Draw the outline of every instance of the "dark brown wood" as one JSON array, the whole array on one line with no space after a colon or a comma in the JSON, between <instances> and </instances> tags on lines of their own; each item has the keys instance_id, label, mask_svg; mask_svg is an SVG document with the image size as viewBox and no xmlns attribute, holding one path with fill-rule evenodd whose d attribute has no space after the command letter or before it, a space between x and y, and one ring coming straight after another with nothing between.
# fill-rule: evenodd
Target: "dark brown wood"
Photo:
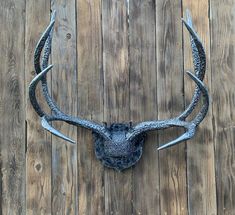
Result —
<instances>
[{"instance_id":1,"label":"dark brown wood","mask_svg":"<svg viewBox=\"0 0 235 215\"><path fill-rule=\"evenodd\" d=\"M40 119L33 109L28 98L28 85L35 75L33 60L34 49L42 33L50 20L50 2L46 1L26 1L26 15L25 38L25 87L27 95L26 108L27 132L26 175L26 190L27 214L51 214L51 204L47 204L51 201L51 135L42 129ZM46 111L45 99L40 95L39 100ZM46 78L50 81L50 75Z\"/></svg>"},{"instance_id":2,"label":"dark brown wood","mask_svg":"<svg viewBox=\"0 0 235 215\"><path fill-rule=\"evenodd\" d=\"M235 103L235 57L234 53L235 47L234 32L235 28L234 11L234 1L228 0L220 1L216 0L211 2L210 18L211 22L211 54L212 82L212 92L213 124L214 131L213 140L215 146L215 157L217 200L217 214L235 214L235 175L234 162L235 150L234 146L235 142L235 129L234 125L235 119L234 111Z\"/></svg>"},{"instance_id":3,"label":"dark brown wood","mask_svg":"<svg viewBox=\"0 0 235 215\"><path fill-rule=\"evenodd\" d=\"M130 117L134 124L135 123L145 120L157 119L157 84L156 55L155 48L156 34L155 30L156 26L155 21L155 1L135 0L137 1L130 1L129 28L130 54ZM133 170L133 214L160 214L159 199L159 185L158 162L157 139L157 132L150 132L144 146L143 156L136 166ZM153 111L147 111L149 110L155 110Z\"/></svg>"},{"instance_id":4,"label":"dark brown wood","mask_svg":"<svg viewBox=\"0 0 235 215\"><path fill-rule=\"evenodd\" d=\"M130 118L129 117L129 75L128 52L128 39L127 0L116 0L112 1L108 0L103 0L102 6L102 16L103 50L104 89L104 120L109 123L114 122L128 122ZM112 169L106 169L105 174L105 214L132 214L132 169L129 169L120 174Z\"/></svg>"},{"instance_id":5,"label":"dark brown wood","mask_svg":"<svg viewBox=\"0 0 235 215\"><path fill-rule=\"evenodd\" d=\"M210 106L210 110L205 119L198 129L198 132L193 139L187 142L187 166L188 200L188 205L190 213L195 214L217 214L216 209L216 194L215 179L214 156L213 132L212 119L212 106ZM184 13L187 9L191 10L194 26L198 34L201 39L205 49L207 58L207 65L205 79L206 86L208 87L209 92L211 92L211 80L212 76L210 62L210 35L208 14L209 6L207 1L202 2L198 1L192 1L184 0L183 5ZM184 29L184 71L193 70L192 55L189 34L185 27ZM185 100L186 105L190 103L193 93L194 93L195 83L189 78L185 76L184 82ZM201 107L200 104L197 106Z\"/></svg>"},{"instance_id":6,"label":"dark brown wood","mask_svg":"<svg viewBox=\"0 0 235 215\"><path fill-rule=\"evenodd\" d=\"M54 99L62 110L66 113L77 116L77 85L76 56L76 17L75 0L63 1L58 1L52 1L51 8L52 10L56 10L57 16L55 26L55 31L53 36L52 51L52 62L54 66L52 73L52 91ZM52 214L76 214L77 190L77 154L76 152L77 146L69 143L54 136L52 138ZM55 127L70 138L76 141L77 139L77 128L61 122L59 123L54 123Z\"/></svg>"},{"instance_id":7,"label":"dark brown wood","mask_svg":"<svg viewBox=\"0 0 235 215\"><path fill-rule=\"evenodd\" d=\"M157 89L158 111L158 119L164 119L176 116L183 111L183 98L182 94L183 84L183 69L182 46L182 36L181 13L181 1L156 1L156 47L157 63ZM181 142L181 144L159 152L159 166L160 188L160 214L187 214L187 202L186 163L185 144ZM159 132L159 144L162 144L180 135L180 132L176 129L169 129L165 131Z\"/></svg>"},{"instance_id":8,"label":"dark brown wood","mask_svg":"<svg viewBox=\"0 0 235 215\"><path fill-rule=\"evenodd\" d=\"M91 119L101 123L103 122L103 81L102 58L102 39L101 16L101 0L77 0L77 51L78 55L77 59L78 65L78 114L87 119ZM79 197L78 201L79 209L78 214L84 214L103 215L105 210L104 205L104 168L100 162L96 159L94 151L92 133L82 128L78 130L78 183Z\"/></svg>"},{"instance_id":9,"label":"dark brown wood","mask_svg":"<svg viewBox=\"0 0 235 215\"><path fill-rule=\"evenodd\" d=\"M1 205L1 214L25 214L26 210L25 193L25 129L25 115L24 104L25 100L24 91L24 55L22 50L24 50L24 38L25 30L24 26L25 12L25 3L23 0L15 1L2 0L0 8L0 21L1 29L0 46L1 50L0 77L0 84L1 88L0 99L0 113L1 117L0 124L0 152L1 198L0 197ZM15 35L17 35L17 40L15 39Z\"/></svg>"}]
</instances>

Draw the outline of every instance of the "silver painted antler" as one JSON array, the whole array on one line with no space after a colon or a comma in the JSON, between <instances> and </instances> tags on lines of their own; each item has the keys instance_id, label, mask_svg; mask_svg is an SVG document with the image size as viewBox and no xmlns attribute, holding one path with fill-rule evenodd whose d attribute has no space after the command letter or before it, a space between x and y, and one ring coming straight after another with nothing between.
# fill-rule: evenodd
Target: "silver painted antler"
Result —
<instances>
[{"instance_id":1,"label":"silver painted antler","mask_svg":"<svg viewBox=\"0 0 235 215\"><path fill-rule=\"evenodd\" d=\"M206 64L206 58L204 49L202 44L198 36L194 30L192 24L192 20L189 11L186 11L187 21L183 19L183 23L184 23L191 36L191 43L193 58L194 68L196 76L189 72L187 73L193 80L197 85L191 102L182 114L177 117L171 119L160 121L148 121L139 123L130 130L127 135L127 139L130 140L140 133L145 132L152 130L158 129L165 129L171 127L182 127L186 129L185 133L176 139L158 148L158 150L166 148L191 138L194 136L196 127L197 127L207 114L209 105L209 97L208 92L206 88L202 82L205 74ZM192 113L198 103L202 91L203 98L203 105L200 111L192 121L188 122L185 121L188 116Z\"/></svg>"},{"instance_id":2,"label":"silver painted antler","mask_svg":"<svg viewBox=\"0 0 235 215\"><path fill-rule=\"evenodd\" d=\"M110 126L103 125L87 120L81 118L68 115L61 111L51 97L47 87L46 74L52 69L52 65L48 66L48 62L51 51L52 34L55 21L55 13L54 11L49 25L41 37L35 49L34 62L35 70L37 75L31 82L29 88L29 97L33 107L37 113L41 118L41 123L44 128L53 134L74 144L74 141L64 135L51 126L49 122L56 121L63 121L72 125L79 126L92 130L94 138L96 157L101 160L104 165L118 170L122 170L135 164L140 158L142 154L142 148L145 138L145 133L151 130L155 130L166 129L170 127L182 127L186 129L186 132L182 135L174 140L158 148L161 149L169 147L193 137L195 133L196 128L204 118L208 110L209 104L209 96L207 90L202 81L205 75L206 61L205 51L199 38L193 28L191 18L189 12L187 12L187 21L183 20L184 23L191 36L191 43L194 65L195 75L189 72L186 72L197 85L191 102L185 110L177 117L170 119L155 121L150 121L142 122L134 126L123 123L115 123ZM39 105L35 93L36 87L40 80L41 81L43 93L47 103L53 113L50 115L44 112ZM203 100L203 104L201 109L194 119L188 122L185 120L195 108L202 94ZM40 62L41 54L43 49L42 63Z\"/></svg>"},{"instance_id":3,"label":"silver painted antler","mask_svg":"<svg viewBox=\"0 0 235 215\"><path fill-rule=\"evenodd\" d=\"M49 93L47 85L46 76L47 72L50 71L53 66L51 65L48 66L48 62L49 56L51 52L51 46L53 29L55 21L55 11L54 11L51 18L51 22L39 40L38 44L36 46L34 57L34 62L35 70L37 75L31 82L29 88L29 96L31 103L35 110L41 118L41 123L44 128L53 134L72 143L76 143L75 142L58 131L49 124L49 122L54 121L64 121L70 124L80 126L91 130L98 133L103 136L106 140L110 140L110 134L107 130L105 126L98 124L94 122L76 117L70 116L62 112L58 107L51 97ZM49 115L44 112L39 105L35 93L36 87L39 81L41 81L42 85L43 94L46 100L48 105L52 111L52 115ZM41 66L40 60L43 47L44 51L42 58L42 69Z\"/></svg>"}]
</instances>

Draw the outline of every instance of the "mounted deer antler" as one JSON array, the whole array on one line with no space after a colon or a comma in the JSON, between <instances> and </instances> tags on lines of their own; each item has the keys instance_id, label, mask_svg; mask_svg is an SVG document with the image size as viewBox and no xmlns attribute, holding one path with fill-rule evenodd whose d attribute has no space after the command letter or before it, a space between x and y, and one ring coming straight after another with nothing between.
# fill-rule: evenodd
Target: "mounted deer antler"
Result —
<instances>
[{"instance_id":1,"label":"mounted deer antler","mask_svg":"<svg viewBox=\"0 0 235 215\"><path fill-rule=\"evenodd\" d=\"M193 28L191 18L189 12L187 12L187 21L183 20L184 23L191 36L191 43L195 75L189 72L186 72L197 85L191 102L183 113L173 119L148 121L142 122L134 126L122 123L115 123L110 126L103 125L77 117L71 116L64 113L60 110L49 94L46 79L46 75L51 69L53 65L48 65L48 61L51 50L51 45L53 28L55 21L55 12L53 12L49 26L47 28L41 37L35 49L34 62L35 70L37 74L35 78L31 82L29 88L29 97L33 107L37 113L41 118L41 123L44 128L53 134L66 140L74 144L75 142L58 131L49 124L51 121L63 121L69 124L86 128L91 130L93 133L95 145L95 150L97 158L101 160L104 165L118 170L122 170L133 166L140 158L142 154L142 147L145 139L146 131L165 129L172 127L181 127L186 129L184 134L172 141L158 148L160 150L174 145L183 141L186 141L194 136L196 128L204 118L208 110L209 104L209 97L208 92L202 81L205 75L206 63L205 51L199 38ZM51 115L46 114L41 108L38 103L35 94L36 87L39 81L41 81L42 85L43 94L49 107L53 111ZM193 111L198 103L201 93L203 97L203 105L201 109L194 119L188 122L185 120ZM44 48L44 52L42 58L42 63L40 62L42 49Z\"/></svg>"}]
</instances>

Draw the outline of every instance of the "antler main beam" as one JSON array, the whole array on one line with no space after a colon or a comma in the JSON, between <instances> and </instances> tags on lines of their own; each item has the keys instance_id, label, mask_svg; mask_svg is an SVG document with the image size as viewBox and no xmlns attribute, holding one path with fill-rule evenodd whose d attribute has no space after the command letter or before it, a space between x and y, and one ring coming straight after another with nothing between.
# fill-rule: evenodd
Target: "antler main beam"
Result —
<instances>
[{"instance_id":1,"label":"antler main beam","mask_svg":"<svg viewBox=\"0 0 235 215\"><path fill-rule=\"evenodd\" d=\"M183 22L191 36L191 43L195 75L187 71L188 76L196 83L196 88L191 102L185 110L178 116L174 118L163 120L142 122L134 126L121 123L115 123L108 127L104 125L88 120L68 115L62 112L50 95L47 84L46 78L46 74L51 70L53 66L48 64L49 58L51 51L52 36L55 22L55 12L52 14L50 23L41 37L36 47L34 57L34 62L35 70L37 75L31 82L29 86L29 97L33 107L37 113L41 118L41 123L44 128L53 134L63 139L72 143L76 143L58 131L50 125L50 122L57 121L63 121L71 125L80 126L93 131L95 145L96 157L101 160L104 165L119 170L125 169L135 164L140 158L142 154L142 147L145 137L145 133L151 130L155 130L166 129L172 127L180 127L185 128L186 132L174 140L159 147L159 150L169 147L193 137L197 127L204 118L208 110L209 104L209 97L208 92L205 86L202 82L205 74L206 64L206 58L203 46L198 36L193 28L192 21L189 11L186 12L187 20L183 20ZM35 92L37 85L41 80L43 94L48 105L52 111L51 115L44 112L38 103ZM188 122L186 119L193 111L198 103L202 94L203 102L202 107L194 119ZM44 49L43 55L41 56L43 49Z\"/></svg>"},{"instance_id":2,"label":"antler main beam","mask_svg":"<svg viewBox=\"0 0 235 215\"><path fill-rule=\"evenodd\" d=\"M189 72L187 72L189 76L193 79L197 86L196 88L191 102L185 110L185 111L178 116L172 119L161 121L149 121L140 123L134 127L128 134L128 139L130 140L140 133L145 132L152 130L156 130L165 129L171 127L182 127L186 129L186 133L185 133L176 139L158 148L160 150L174 145L183 141L186 141L194 136L196 127L197 127L207 114L209 105L209 95L207 89L202 81L204 78L206 66L206 57L204 49L200 39L193 28L192 19L188 10L186 12L187 20L182 19L182 20L191 36L191 43L195 75ZM203 96L203 105L200 111L192 121L188 122L185 121L187 117L191 114L197 105L200 98L201 92Z\"/></svg>"},{"instance_id":3,"label":"antler main beam","mask_svg":"<svg viewBox=\"0 0 235 215\"><path fill-rule=\"evenodd\" d=\"M51 51L52 36L55 22L55 10L51 16L51 20L49 25L37 43L34 55L34 62L35 70L37 75L31 82L29 86L29 96L31 103L35 110L41 118L41 123L44 128L53 134L63 139L72 143L76 143L75 142L58 131L49 124L49 122L54 121L64 121L70 124L80 126L89 129L94 130L92 131L97 132L101 135L107 140L110 140L109 134L106 129L106 127L97 123L91 121L68 115L62 112L54 101L51 97L49 93L46 78L46 74L52 69L53 65L48 66L48 62ZM52 117L44 112L39 105L35 93L36 87L40 80L42 85L43 94L46 100L46 101L52 112ZM44 52L42 58L43 60L42 65L41 69L41 63L40 61L43 48L44 48Z\"/></svg>"}]
</instances>

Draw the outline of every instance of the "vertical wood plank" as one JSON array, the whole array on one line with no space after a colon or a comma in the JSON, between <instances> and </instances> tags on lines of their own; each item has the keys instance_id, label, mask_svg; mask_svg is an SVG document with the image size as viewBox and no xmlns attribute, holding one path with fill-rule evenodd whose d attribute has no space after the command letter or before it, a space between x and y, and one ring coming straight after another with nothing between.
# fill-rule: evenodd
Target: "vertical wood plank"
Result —
<instances>
[{"instance_id":1,"label":"vertical wood plank","mask_svg":"<svg viewBox=\"0 0 235 215\"><path fill-rule=\"evenodd\" d=\"M128 36L127 1L123 0L116 0L112 1L108 0L103 0L102 9L102 18L103 40L103 58L104 80L104 118L108 123L119 122L125 122L129 120L129 77L128 54ZM132 183L132 170L129 169L121 173L119 173L111 169L105 169L105 214L132 214L132 204L131 200L132 196L132 189L131 191Z\"/></svg>"},{"instance_id":2,"label":"vertical wood plank","mask_svg":"<svg viewBox=\"0 0 235 215\"><path fill-rule=\"evenodd\" d=\"M235 119L234 109L235 105L235 57L234 53L235 49L235 35L234 2L233 0L226 0L220 1L216 0L214 1L210 1L211 7L210 15L211 17L211 56L212 80L212 89L213 101L212 105L213 111L213 118L214 136L213 140L215 144L216 175L217 197L217 214L234 214L235 210L235 173L234 164L235 146L234 148L235 140L235 129L234 125Z\"/></svg>"},{"instance_id":3,"label":"vertical wood plank","mask_svg":"<svg viewBox=\"0 0 235 215\"><path fill-rule=\"evenodd\" d=\"M25 163L25 115L24 104L25 100L24 87L24 44L25 27L24 29L25 15L25 0L15 1L2 0L0 8L0 15L1 37L0 42L1 46L0 83L1 88L0 101L0 113L1 117L0 124L0 151L1 199L1 214L11 215L16 214L25 214ZM17 34L17 40L15 37Z\"/></svg>"},{"instance_id":4,"label":"vertical wood plank","mask_svg":"<svg viewBox=\"0 0 235 215\"><path fill-rule=\"evenodd\" d=\"M136 123L141 121L157 119L157 96L156 57L155 30L156 26L155 21L155 1L141 0L136 0L134 1L130 1L129 11L129 18L130 64L130 117L132 121ZM160 214L159 197L159 184L158 163L157 140L157 132L150 132L144 145L143 156L133 170L133 214Z\"/></svg>"},{"instance_id":5,"label":"vertical wood plank","mask_svg":"<svg viewBox=\"0 0 235 215\"><path fill-rule=\"evenodd\" d=\"M183 81L182 36L181 13L181 1L177 0L173 1L156 1L156 42L157 64L157 82L158 86L157 90L158 96L158 119L164 119L177 116L183 111L183 95L182 97ZM161 214L187 214L186 167L185 144L181 142L181 144L159 152L160 186L160 200ZM159 132L159 144L165 143L179 136L183 129L179 133L177 129L170 129Z\"/></svg>"},{"instance_id":6,"label":"vertical wood plank","mask_svg":"<svg viewBox=\"0 0 235 215\"><path fill-rule=\"evenodd\" d=\"M130 1L128 22L128 2L123 0L115 1L103 0L103 7L101 0L51 1L26 1L26 19L25 16L25 0L1 2L0 13L2 58L0 68L0 84L1 88L0 101L0 131L1 170L0 174L1 214L25 214L27 208L27 214L185 214L233 214L235 210L233 156L235 152L234 147L234 83L234 4L233 0L197 1L182 0L184 11L187 7L191 10L195 28L202 39L207 55L207 69L205 82L212 97L212 104L209 113L198 129L195 137L187 143L186 149L184 144L157 153L155 149L158 138L155 132L149 133L142 158L133 170L127 170L122 174L103 167L95 157L91 133L84 129L77 129L61 123L54 123L58 129L73 139L78 141L78 146L73 146L53 136L53 150L51 146L51 135L41 127L40 120L27 98L29 82L34 78L33 54L36 43L49 22L50 14L50 6L58 11L52 51L54 67L53 76L53 96L63 111L73 115L77 115L100 122L104 121L111 122L138 121L156 118L163 119L178 115L183 109L185 91L185 104L189 102L196 85L186 77L183 86L183 52L185 70L192 69L191 53L188 32L184 29L184 42L182 46L181 11L181 1ZM179 135L179 131L171 130L159 133L159 145ZM38 93L43 108L48 110L43 97ZM50 86L51 72L48 76ZM215 191L216 178L217 202ZM24 103L26 108L26 115L24 111ZM24 27L26 32L24 41ZM187 158L184 150L187 149ZM211 29L209 33L209 20ZM102 47L102 36L104 43ZM25 47L25 58L23 51Z\"/></svg>"},{"instance_id":7,"label":"vertical wood plank","mask_svg":"<svg viewBox=\"0 0 235 215\"><path fill-rule=\"evenodd\" d=\"M77 38L77 48L78 56L77 60L78 64L78 115L86 119L90 119L102 123L103 119L103 82L102 59L102 39L101 16L101 0L77 0L77 27L78 31ZM92 134L87 130L79 127L78 134L78 176L79 198L79 210L78 214L83 214L104 215L104 168L100 162L95 157Z\"/></svg>"},{"instance_id":8,"label":"vertical wood plank","mask_svg":"<svg viewBox=\"0 0 235 215\"><path fill-rule=\"evenodd\" d=\"M77 116L77 83L76 60L76 28L75 1L73 0L68 1L60 0L51 2L51 9L56 10L57 16L56 15L55 31L53 36L52 49L52 61L54 65L52 76L52 88L53 96L59 107L67 114ZM52 214L77 214L76 210L77 198L76 200L77 182L77 147L59 138L52 136ZM61 122L55 123L55 127L65 135L76 141L77 139L77 128Z\"/></svg>"},{"instance_id":9,"label":"vertical wood plank","mask_svg":"<svg viewBox=\"0 0 235 215\"><path fill-rule=\"evenodd\" d=\"M215 179L214 156L213 134L212 119L212 105L205 119L199 126L196 134L194 138L187 142L187 169L188 191L188 205L190 214L216 214L216 194ZM183 11L190 10L193 21L194 27L201 39L206 52L207 60L207 65L205 78L204 82L208 88L211 96L211 79L210 56L210 40L209 21L208 16L209 6L207 1L193 1L183 0ZM189 70L193 71L192 52L189 34L185 27L184 30L184 70ZM185 79L185 95L186 105L190 103L195 87L195 83L187 77ZM202 106L199 102L199 108ZM196 108L195 114L198 110Z\"/></svg>"},{"instance_id":10,"label":"vertical wood plank","mask_svg":"<svg viewBox=\"0 0 235 215\"><path fill-rule=\"evenodd\" d=\"M51 143L50 134L48 133L41 127L40 118L33 109L33 108L28 98L27 100L26 107L27 133L27 138L26 171L27 175L26 186L27 214L51 214ZM25 48L25 80L26 92L28 96L28 87L30 82L35 76L33 61L34 50L39 39L48 24L50 20L50 2L46 1L26 1L26 25ZM37 93L41 106L45 109L45 99ZM48 74L48 79L51 79ZM40 91L38 87L37 91Z\"/></svg>"}]
</instances>

